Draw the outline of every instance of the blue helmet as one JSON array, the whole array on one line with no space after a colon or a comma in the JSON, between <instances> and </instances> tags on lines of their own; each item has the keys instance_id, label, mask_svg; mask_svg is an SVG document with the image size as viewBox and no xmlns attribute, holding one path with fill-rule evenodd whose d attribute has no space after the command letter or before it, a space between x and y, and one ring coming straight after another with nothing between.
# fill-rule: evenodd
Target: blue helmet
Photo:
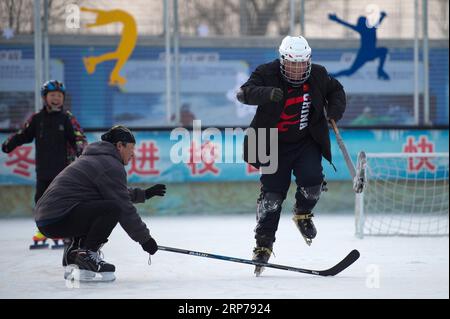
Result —
<instances>
[{"instance_id":1,"label":"blue helmet","mask_svg":"<svg viewBox=\"0 0 450 319\"><path fill-rule=\"evenodd\" d=\"M42 97L46 96L48 92L57 91L58 91L64 94L65 96L65 91L66 91L65 87L63 83L56 80L49 80L42 85L41 90L41 95Z\"/></svg>"}]
</instances>

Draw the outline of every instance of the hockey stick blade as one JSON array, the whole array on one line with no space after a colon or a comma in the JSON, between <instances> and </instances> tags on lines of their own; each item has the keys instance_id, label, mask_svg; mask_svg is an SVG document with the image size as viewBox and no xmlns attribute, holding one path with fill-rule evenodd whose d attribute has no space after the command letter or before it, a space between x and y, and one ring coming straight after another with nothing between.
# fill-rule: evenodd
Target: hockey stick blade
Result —
<instances>
[{"instance_id":1,"label":"hockey stick blade","mask_svg":"<svg viewBox=\"0 0 450 319\"><path fill-rule=\"evenodd\" d=\"M319 271L319 275L324 276L333 276L341 272L347 268L355 262L360 256L360 254L358 250L354 249L342 260L337 264L331 268L330 268L326 270Z\"/></svg>"},{"instance_id":2,"label":"hockey stick blade","mask_svg":"<svg viewBox=\"0 0 450 319\"><path fill-rule=\"evenodd\" d=\"M237 258L194 251L177 248L168 247L164 246L158 246L159 250L185 254L189 255L223 260L232 262L248 264L270 268L297 272L314 275L323 276L333 276L341 272L347 268L352 264L359 258L360 254L358 250L353 250L342 260L337 264L331 268L324 270L314 270L281 265L269 263L261 263L246 259Z\"/></svg>"}]
</instances>

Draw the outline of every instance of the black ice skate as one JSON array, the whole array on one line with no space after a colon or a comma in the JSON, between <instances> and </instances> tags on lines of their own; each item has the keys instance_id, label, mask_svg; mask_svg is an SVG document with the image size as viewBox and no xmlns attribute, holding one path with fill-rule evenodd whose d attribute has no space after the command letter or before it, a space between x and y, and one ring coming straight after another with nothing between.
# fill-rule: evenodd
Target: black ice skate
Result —
<instances>
[{"instance_id":1,"label":"black ice skate","mask_svg":"<svg viewBox=\"0 0 450 319\"><path fill-rule=\"evenodd\" d=\"M64 276L65 280L70 275L74 267L76 267L75 264L76 251L80 248L80 244L81 238L76 237L74 238L68 238L64 239L64 249L62 261L62 265L65 269Z\"/></svg>"},{"instance_id":2,"label":"black ice skate","mask_svg":"<svg viewBox=\"0 0 450 319\"><path fill-rule=\"evenodd\" d=\"M100 256L99 252L79 248L81 249L75 250L76 254L74 258L74 267L71 273L66 278L70 280L75 280L83 282L96 281L115 281L115 276L114 274L115 270L115 266L104 261Z\"/></svg>"},{"instance_id":3,"label":"black ice skate","mask_svg":"<svg viewBox=\"0 0 450 319\"><path fill-rule=\"evenodd\" d=\"M294 209L294 213L293 220L299 230L305 241L308 246L310 246L312 242L312 239L316 237L317 232L313 222L312 220L313 214L309 212L301 213L297 212L295 208Z\"/></svg>"},{"instance_id":4,"label":"black ice skate","mask_svg":"<svg viewBox=\"0 0 450 319\"><path fill-rule=\"evenodd\" d=\"M272 249L271 248L263 247L255 247L253 251L253 256L252 261L260 263L267 263L272 253ZM255 266L255 270L254 272L257 278L258 277L259 277L264 269L266 269L262 266Z\"/></svg>"}]
</instances>

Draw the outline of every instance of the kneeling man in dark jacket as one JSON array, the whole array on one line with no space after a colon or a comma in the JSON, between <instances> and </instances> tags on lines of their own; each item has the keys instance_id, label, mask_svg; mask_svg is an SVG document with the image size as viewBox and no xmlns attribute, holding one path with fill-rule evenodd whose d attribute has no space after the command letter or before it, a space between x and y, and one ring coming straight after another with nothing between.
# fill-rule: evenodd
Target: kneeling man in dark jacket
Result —
<instances>
[{"instance_id":1,"label":"kneeling man in dark jacket","mask_svg":"<svg viewBox=\"0 0 450 319\"><path fill-rule=\"evenodd\" d=\"M62 171L54 180L37 203L34 213L36 223L40 231L49 238L60 237L71 238L64 251L63 264L66 268L65 279L76 269L81 281L99 280L104 281L114 280L115 266L106 262L102 259L99 251L102 245L107 242L110 235L118 222L132 239L140 244L145 251L153 255L158 249L157 244L150 234L149 230L138 214L133 203L141 203L154 196L164 196L166 189L165 185L159 184L145 190L127 187L127 175L125 167L134 155L135 139L131 131L124 126L114 126L106 133L101 136L102 141L96 142L89 145L78 159Z\"/></svg>"}]
</instances>

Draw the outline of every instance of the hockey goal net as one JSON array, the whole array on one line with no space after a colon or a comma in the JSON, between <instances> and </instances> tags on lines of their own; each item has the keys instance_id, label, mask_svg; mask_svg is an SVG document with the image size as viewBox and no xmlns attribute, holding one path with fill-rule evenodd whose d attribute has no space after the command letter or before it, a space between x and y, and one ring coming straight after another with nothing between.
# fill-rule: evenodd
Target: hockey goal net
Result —
<instances>
[{"instance_id":1,"label":"hockey goal net","mask_svg":"<svg viewBox=\"0 0 450 319\"><path fill-rule=\"evenodd\" d=\"M365 173L365 186L363 192L356 195L355 205L356 227L356 236L361 238L367 235L394 236L444 236L449 234L449 153L366 153L366 164L361 166Z\"/></svg>"}]
</instances>

